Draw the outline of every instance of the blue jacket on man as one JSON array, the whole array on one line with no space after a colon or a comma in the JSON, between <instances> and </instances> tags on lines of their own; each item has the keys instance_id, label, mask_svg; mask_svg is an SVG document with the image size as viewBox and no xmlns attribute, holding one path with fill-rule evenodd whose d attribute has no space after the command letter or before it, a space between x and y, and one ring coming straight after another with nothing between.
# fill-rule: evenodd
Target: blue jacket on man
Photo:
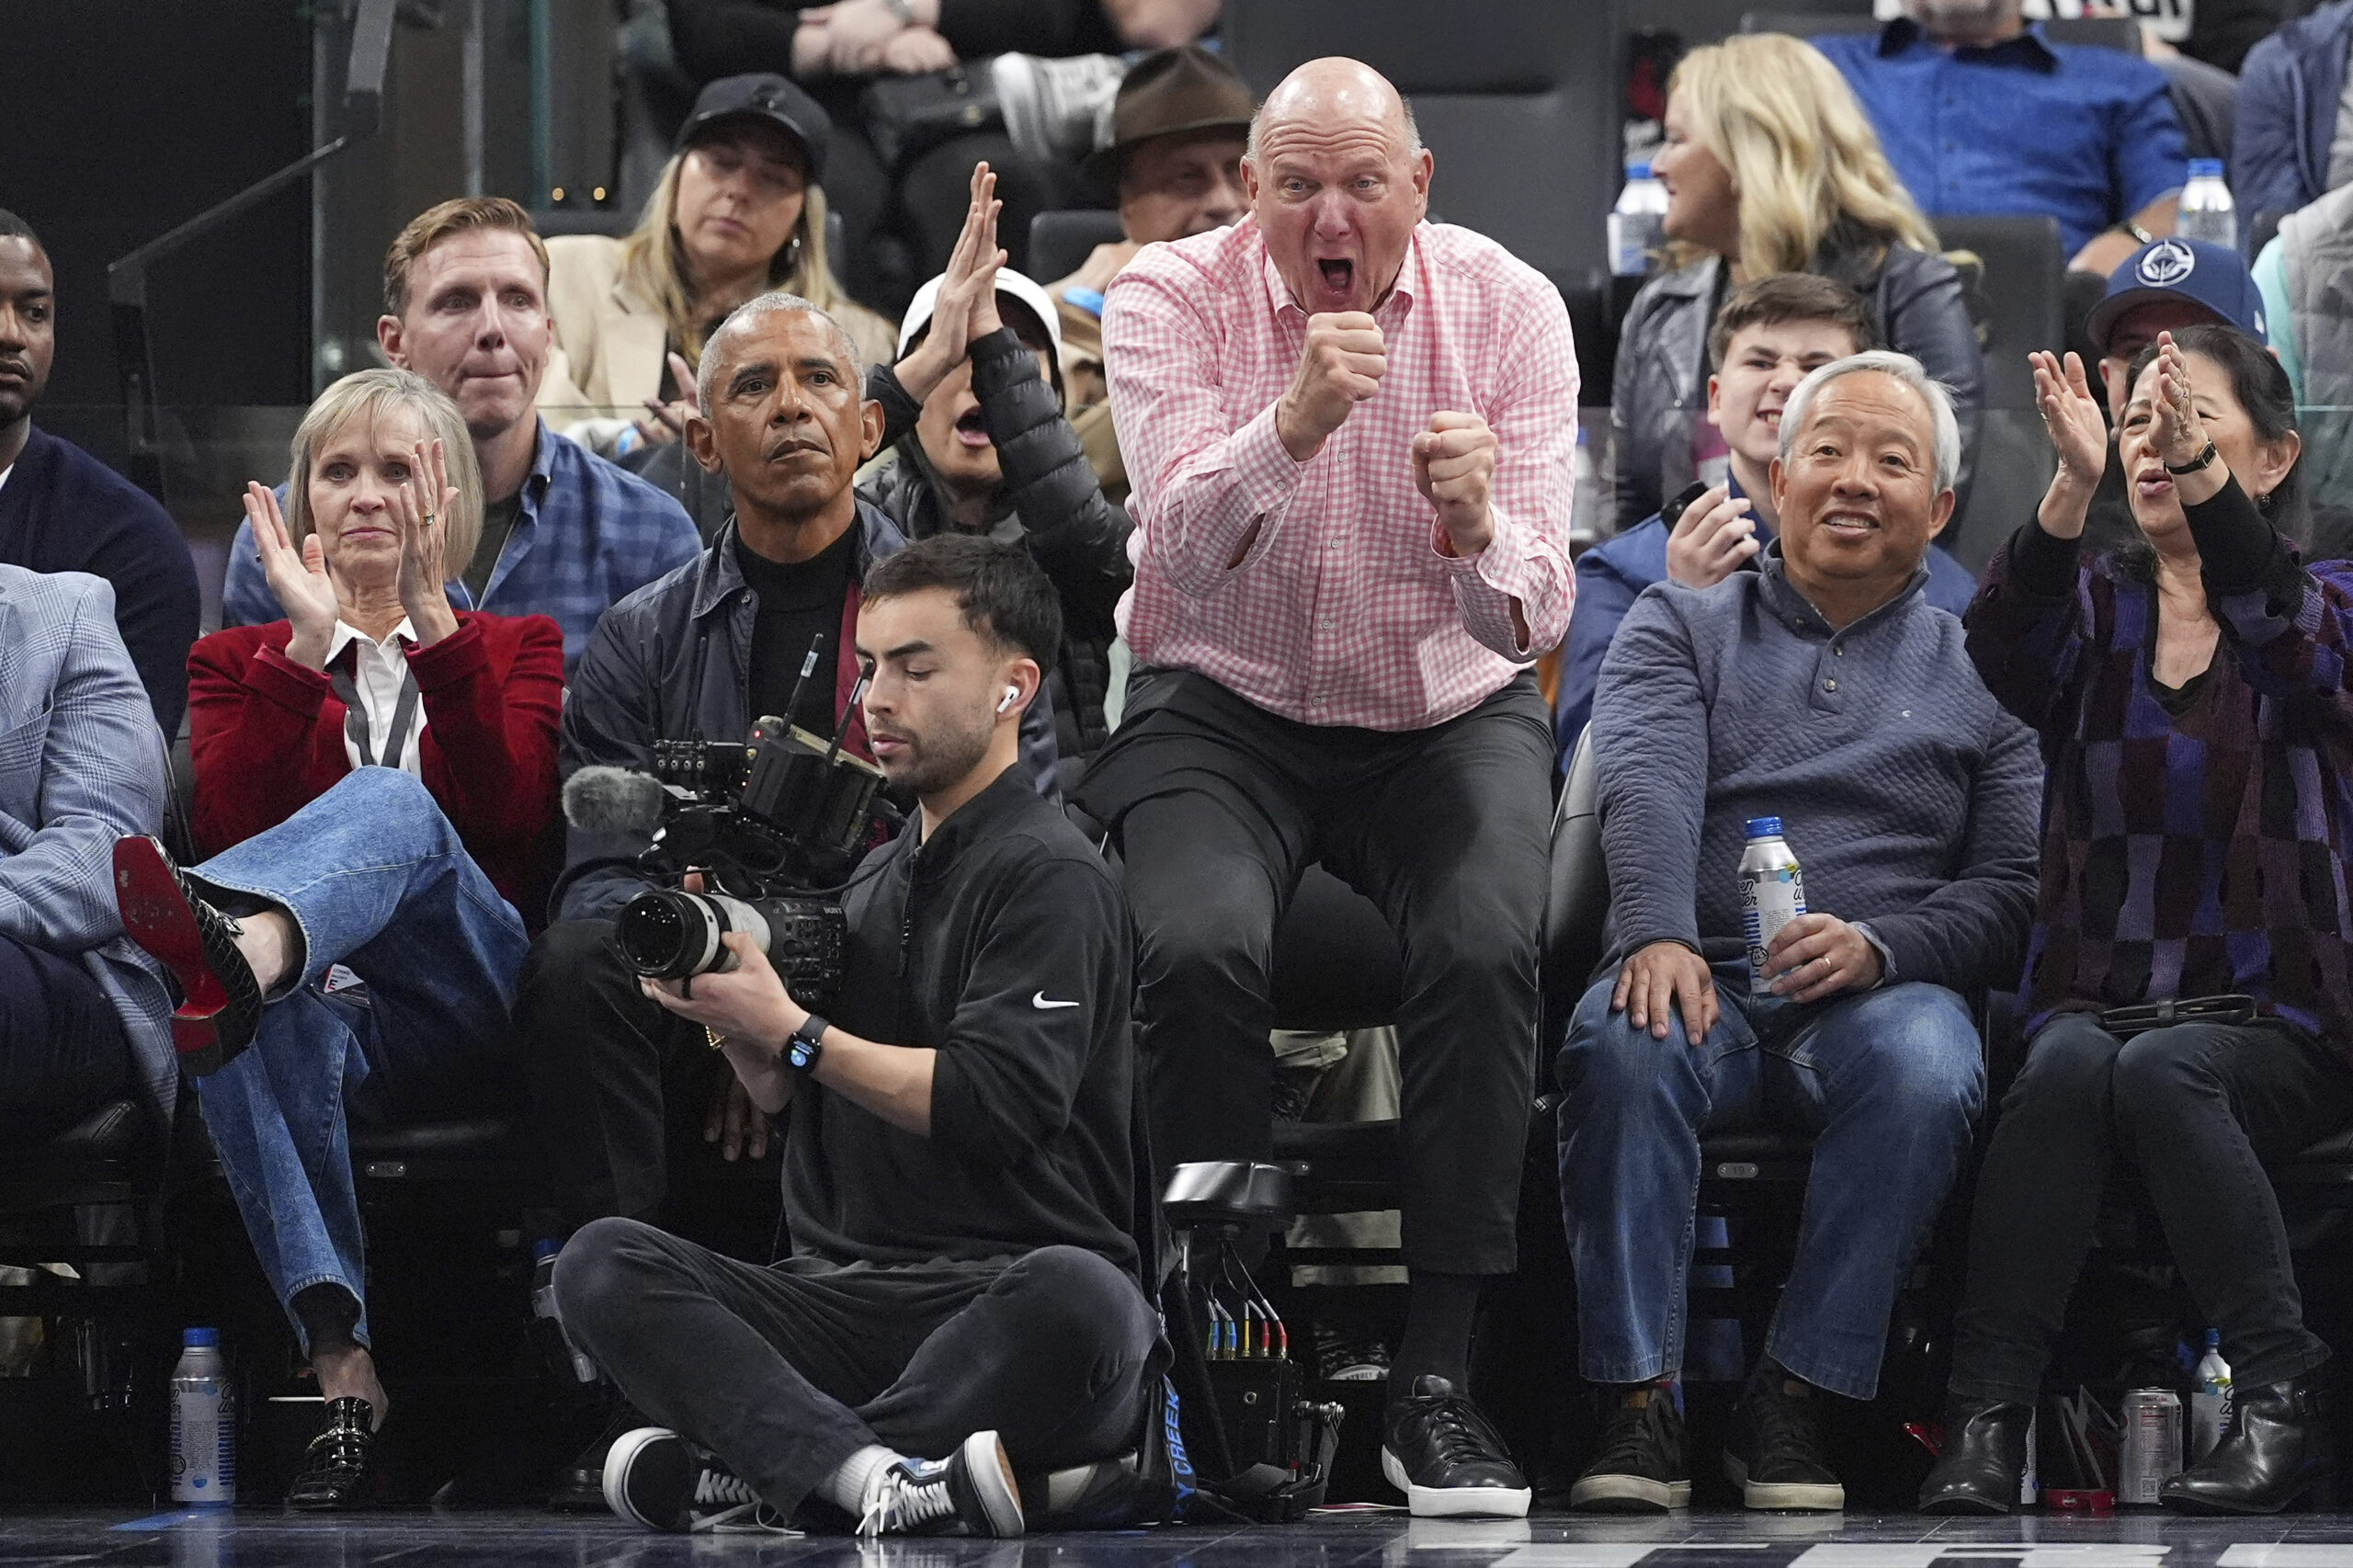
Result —
<instances>
[{"instance_id":1,"label":"blue jacket on man","mask_svg":"<svg viewBox=\"0 0 2353 1568\"><path fill-rule=\"evenodd\" d=\"M2252 244L2254 214L2264 212L2285 215L2322 197L2347 74L2348 40L2353 39L2353 0L2333 0L2308 16L2286 23L2249 51L2241 71L2230 173L2243 247Z\"/></svg>"},{"instance_id":2,"label":"blue jacket on man","mask_svg":"<svg viewBox=\"0 0 2353 1568\"><path fill-rule=\"evenodd\" d=\"M1555 699L1556 738L1564 772L1591 715L1592 701L1604 658L1622 619L1645 587L1667 580L1666 553L1669 529L1659 514L1586 551L1576 561L1576 596L1569 631L1563 643ZM1927 552L1926 594L1928 604L1957 616L1966 609L1978 587L1972 574L1941 550L1932 546ZM1773 535L1759 519L1761 539L1769 542ZM1729 480L1732 496L1744 494L1736 480ZM1745 569L1756 570L1754 557Z\"/></svg>"}]
</instances>

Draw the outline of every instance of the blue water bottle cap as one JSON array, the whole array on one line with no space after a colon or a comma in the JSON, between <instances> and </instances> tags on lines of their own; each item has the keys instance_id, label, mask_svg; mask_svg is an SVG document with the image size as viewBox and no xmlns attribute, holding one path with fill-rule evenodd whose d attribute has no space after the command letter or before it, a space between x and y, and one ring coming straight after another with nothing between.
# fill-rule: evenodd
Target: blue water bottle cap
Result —
<instances>
[{"instance_id":1,"label":"blue water bottle cap","mask_svg":"<svg viewBox=\"0 0 2353 1568\"><path fill-rule=\"evenodd\" d=\"M1776 815L1746 819L1746 835L1752 839L1780 836L1783 830L1782 819Z\"/></svg>"},{"instance_id":2,"label":"blue water bottle cap","mask_svg":"<svg viewBox=\"0 0 2353 1568\"><path fill-rule=\"evenodd\" d=\"M2219 1350L2219 1329L2211 1328L2206 1332L2205 1342L2205 1347L2210 1350Z\"/></svg>"},{"instance_id":3,"label":"blue water bottle cap","mask_svg":"<svg viewBox=\"0 0 2353 1568\"><path fill-rule=\"evenodd\" d=\"M2188 162L2188 175L2190 178L2210 177L2222 178L2225 170L2224 160L2216 159L2193 159Z\"/></svg>"},{"instance_id":4,"label":"blue water bottle cap","mask_svg":"<svg viewBox=\"0 0 2353 1568\"><path fill-rule=\"evenodd\" d=\"M533 1244L533 1254L535 1262L555 1256L563 1250L563 1243L554 1238L540 1238Z\"/></svg>"},{"instance_id":5,"label":"blue water bottle cap","mask_svg":"<svg viewBox=\"0 0 2353 1568\"><path fill-rule=\"evenodd\" d=\"M1628 177L1631 180L1645 180L1652 177L1652 167L1649 163L1643 162L1629 165Z\"/></svg>"},{"instance_id":6,"label":"blue water bottle cap","mask_svg":"<svg viewBox=\"0 0 2353 1568\"><path fill-rule=\"evenodd\" d=\"M183 1331L183 1348L217 1347L220 1342L219 1330L211 1327L190 1327Z\"/></svg>"}]
</instances>

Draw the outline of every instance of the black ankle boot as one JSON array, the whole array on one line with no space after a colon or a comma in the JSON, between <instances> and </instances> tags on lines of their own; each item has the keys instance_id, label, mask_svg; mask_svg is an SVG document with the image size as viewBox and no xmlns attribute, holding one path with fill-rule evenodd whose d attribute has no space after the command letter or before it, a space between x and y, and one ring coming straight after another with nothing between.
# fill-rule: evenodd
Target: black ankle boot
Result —
<instances>
[{"instance_id":1,"label":"black ankle boot","mask_svg":"<svg viewBox=\"0 0 2353 1568\"><path fill-rule=\"evenodd\" d=\"M286 1506L299 1511L340 1511L366 1506L372 1498L374 1446L373 1410L368 1400L347 1395L325 1402L326 1428L310 1443L303 1468L290 1488Z\"/></svg>"},{"instance_id":2,"label":"black ankle boot","mask_svg":"<svg viewBox=\"0 0 2353 1568\"><path fill-rule=\"evenodd\" d=\"M1930 1514L2007 1515L2016 1511L2028 1455L2027 1444L2033 1406L2026 1403L1951 1397L1948 1400L1943 1447L1917 1497L1920 1512Z\"/></svg>"},{"instance_id":3,"label":"black ankle boot","mask_svg":"<svg viewBox=\"0 0 2353 1568\"><path fill-rule=\"evenodd\" d=\"M2269 1515L2300 1501L2324 1501L2334 1484L2334 1449L2322 1405L2319 1374L2307 1373L2298 1378L2258 1387L2234 1388L2230 1421L2218 1446L2199 1464L2164 1483L2159 1500L2164 1506L2186 1513L2213 1515Z\"/></svg>"}]
</instances>

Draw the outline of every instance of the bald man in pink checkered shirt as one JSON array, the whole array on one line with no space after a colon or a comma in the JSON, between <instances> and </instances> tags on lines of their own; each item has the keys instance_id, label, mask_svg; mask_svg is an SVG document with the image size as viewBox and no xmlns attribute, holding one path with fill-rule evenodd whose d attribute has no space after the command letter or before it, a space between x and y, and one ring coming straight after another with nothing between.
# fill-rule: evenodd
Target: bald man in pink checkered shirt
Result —
<instances>
[{"instance_id":1,"label":"bald man in pink checkered shirt","mask_svg":"<svg viewBox=\"0 0 2353 1568\"><path fill-rule=\"evenodd\" d=\"M1412 1286L1384 1422L1384 1469L1418 1514L1524 1514L1529 1488L1467 1395L1469 1332L1482 1278L1514 1268L1516 1200L1532 1091L1552 749L1549 717L1529 666L1565 632L1574 590L1568 544L1579 373L1558 291L1492 240L1426 221L1432 165L1393 86L1358 62L1327 59L1304 65L1267 97L1243 166L1253 213L1235 227L1144 250L1109 287L1103 334L1114 419L1134 489L1136 583L1125 632L1137 662L1122 724L1083 782L1079 801L1116 832L1139 932L1139 1014L1158 1156L1165 1163L1269 1158L1273 934L1307 867L1319 862L1377 903L1400 940L1404 1245Z\"/></svg>"}]
</instances>

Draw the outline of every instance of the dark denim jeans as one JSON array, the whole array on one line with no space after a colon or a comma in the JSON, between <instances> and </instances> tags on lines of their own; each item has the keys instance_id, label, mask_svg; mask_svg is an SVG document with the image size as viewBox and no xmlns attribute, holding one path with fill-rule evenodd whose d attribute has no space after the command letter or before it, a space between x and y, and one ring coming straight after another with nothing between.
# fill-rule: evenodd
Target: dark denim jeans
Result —
<instances>
[{"instance_id":1,"label":"dark denim jeans","mask_svg":"<svg viewBox=\"0 0 2353 1568\"><path fill-rule=\"evenodd\" d=\"M1575 1011L1560 1061L1562 1198L1578 1287L1582 1373L1594 1382L1633 1383L1682 1370L1702 1133L1778 1126L1815 1136L1796 1256L1764 1350L1789 1372L1829 1392L1862 1400L1875 1394L1890 1310L1911 1259L1950 1187L1984 1093L1982 1043L1967 1006L1949 989L1916 982L1801 1006L1776 998L1751 999L1745 961L1716 969L1721 1019L1699 1048L1688 1046L1678 1013L1664 1042L1608 1008L1615 974L1590 987Z\"/></svg>"},{"instance_id":2,"label":"dark denim jeans","mask_svg":"<svg viewBox=\"0 0 2353 1568\"><path fill-rule=\"evenodd\" d=\"M188 870L236 908L260 900L290 913L304 944L300 980L269 998L253 1044L220 1072L196 1081L207 1123L265 1273L283 1305L313 1283L340 1283L364 1304L355 1340L366 1345L363 1239L349 1153L347 1111L370 1121L476 1112L515 1100L521 1069L507 1015L527 938L521 919L469 857L438 805L416 778L387 767L360 767L283 823ZM363 989L325 992L322 977L338 961L365 982Z\"/></svg>"},{"instance_id":3,"label":"dark denim jeans","mask_svg":"<svg viewBox=\"0 0 2353 1568\"><path fill-rule=\"evenodd\" d=\"M2175 1026L2119 1040L2088 1014L2062 1014L2038 1032L2003 1105L1974 1197L1966 1290L1957 1316L1951 1392L1964 1397L2033 1402L2096 1228L2112 1163L2129 1161L2145 1181L2177 1265L2206 1323L2221 1330L2222 1352L2240 1388L2257 1387L2296 1377L2328 1359L2328 1346L2305 1327L2282 1217L2263 1161L2290 1155L2353 1121L2353 1073L2328 1045L2287 1024Z\"/></svg>"}]
</instances>

